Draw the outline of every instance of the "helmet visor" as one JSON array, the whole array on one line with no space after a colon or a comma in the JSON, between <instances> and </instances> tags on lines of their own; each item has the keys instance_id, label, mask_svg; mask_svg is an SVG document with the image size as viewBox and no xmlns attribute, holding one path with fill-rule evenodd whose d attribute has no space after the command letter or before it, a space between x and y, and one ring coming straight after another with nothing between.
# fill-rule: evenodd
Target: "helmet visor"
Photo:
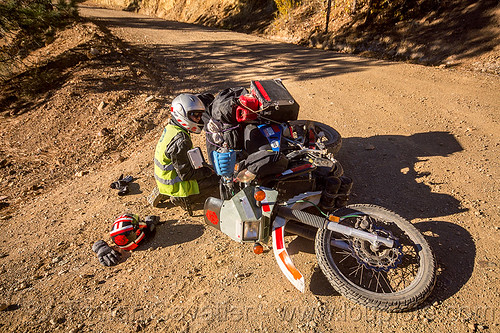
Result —
<instances>
[{"instance_id":1,"label":"helmet visor","mask_svg":"<svg viewBox=\"0 0 500 333\"><path fill-rule=\"evenodd\" d=\"M204 123L203 122L202 119L203 111L199 110L201 111L190 111L188 114L189 119L194 122L200 124Z\"/></svg>"}]
</instances>

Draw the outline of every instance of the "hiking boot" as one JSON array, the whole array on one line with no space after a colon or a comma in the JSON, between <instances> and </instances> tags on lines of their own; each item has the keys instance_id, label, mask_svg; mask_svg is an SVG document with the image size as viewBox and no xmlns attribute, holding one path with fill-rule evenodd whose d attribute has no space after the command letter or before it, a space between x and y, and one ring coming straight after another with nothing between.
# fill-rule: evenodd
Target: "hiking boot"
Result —
<instances>
[{"instance_id":1,"label":"hiking boot","mask_svg":"<svg viewBox=\"0 0 500 333\"><path fill-rule=\"evenodd\" d=\"M183 210L187 211L190 216L193 216L193 213L189 198L188 200L188 197L170 197L170 201L173 205L181 207Z\"/></svg>"},{"instance_id":2,"label":"hiking boot","mask_svg":"<svg viewBox=\"0 0 500 333\"><path fill-rule=\"evenodd\" d=\"M157 187L155 187L151 192L148 197L147 199L148 203L152 205L153 207L157 207L160 203L168 199L168 196L160 193Z\"/></svg>"}]
</instances>

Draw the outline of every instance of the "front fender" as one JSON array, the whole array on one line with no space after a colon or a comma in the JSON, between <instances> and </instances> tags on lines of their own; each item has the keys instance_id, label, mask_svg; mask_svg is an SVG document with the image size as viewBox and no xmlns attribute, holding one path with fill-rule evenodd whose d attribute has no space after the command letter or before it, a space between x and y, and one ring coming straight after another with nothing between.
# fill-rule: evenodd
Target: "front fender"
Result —
<instances>
[{"instance_id":1,"label":"front fender","mask_svg":"<svg viewBox=\"0 0 500 333\"><path fill-rule=\"evenodd\" d=\"M277 262L282 272L286 277L299 291L304 292L305 288L304 276L302 274L294 265L286 249L285 244L284 237L287 220L281 216L277 216L273 222L272 239L273 237L273 251ZM301 210L319 203L321 192L312 192L310 193L306 193L300 194L289 200L285 205L286 207Z\"/></svg>"}]
</instances>

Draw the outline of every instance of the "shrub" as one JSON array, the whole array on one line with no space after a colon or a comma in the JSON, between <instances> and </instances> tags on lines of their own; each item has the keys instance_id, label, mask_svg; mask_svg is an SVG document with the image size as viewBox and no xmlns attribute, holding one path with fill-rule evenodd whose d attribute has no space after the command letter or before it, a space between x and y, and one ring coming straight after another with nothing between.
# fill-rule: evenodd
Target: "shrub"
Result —
<instances>
[{"instance_id":1,"label":"shrub","mask_svg":"<svg viewBox=\"0 0 500 333\"><path fill-rule=\"evenodd\" d=\"M75 0L60 0L54 6L50 0L0 0L0 65L4 69L0 72L0 76L3 76L6 67L23 58L32 50L43 46L51 42L57 29L61 29L74 21L78 18L78 13Z\"/></svg>"},{"instance_id":2,"label":"shrub","mask_svg":"<svg viewBox=\"0 0 500 333\"><path fill-rule=\"evenodd\" d=\"M296 6L300 4L300 0L274 0L275 3L277 7L279 14L284 16L285 15L286 15Z\"/></svg>"}]
</instances>

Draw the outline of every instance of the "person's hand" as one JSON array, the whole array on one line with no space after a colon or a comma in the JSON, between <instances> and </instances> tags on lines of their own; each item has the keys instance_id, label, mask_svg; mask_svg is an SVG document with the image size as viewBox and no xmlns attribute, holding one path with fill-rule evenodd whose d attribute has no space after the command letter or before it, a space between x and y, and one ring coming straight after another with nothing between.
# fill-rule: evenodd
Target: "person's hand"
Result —
<instances>
[{"instance_id":1,"label":"person's hand","mask_svg":"<svg viewBox=\"0 0 500 333\"><path fill-rule=\"evenodd\" d=\"M120 259L121 254L113 249L103 240L99 240L93 244L92 249L96 254L101 264L105 266L112 266L117 265Z\"/></svg>"}]
</instances>

